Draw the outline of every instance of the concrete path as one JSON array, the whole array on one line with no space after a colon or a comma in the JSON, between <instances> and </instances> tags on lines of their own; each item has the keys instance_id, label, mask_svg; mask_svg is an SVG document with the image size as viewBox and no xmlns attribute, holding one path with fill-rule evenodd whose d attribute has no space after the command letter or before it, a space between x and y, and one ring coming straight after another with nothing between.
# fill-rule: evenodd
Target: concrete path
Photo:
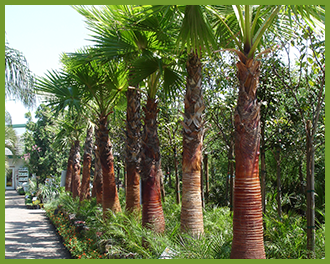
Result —
<instances>
[{"instance_id":1,"label":"concrete path","mask_svg":"<svg viewBox=\"0 0 330 264\"><path fill-rule=\"evenodd\" d=\"M71 257L63 245L59 240L59 238L42 209L26 209L24 202L24 195L18 195L15 190L6 190L5 195L5 259L67 259Z\"/></svg>"}]
</instances>

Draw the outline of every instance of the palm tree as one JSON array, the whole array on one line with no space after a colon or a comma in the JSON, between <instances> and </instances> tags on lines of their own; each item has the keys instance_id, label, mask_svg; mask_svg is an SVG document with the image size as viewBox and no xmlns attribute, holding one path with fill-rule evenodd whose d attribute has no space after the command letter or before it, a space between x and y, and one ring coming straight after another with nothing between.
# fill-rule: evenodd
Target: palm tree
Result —
<instances>
[{"instance_id":1,"label":"palm tree","mask_svg":"<svg viewBox=\"0 0 330 264\"><path fill-rule=\"evenodd\" d=\"M34 77L30 70L26 59L21 52L17 50L10 47L6 41L5 46L5 99L12 98L20 100L26 107L34 107L36 100L35 93L33 88L34 84Z\"/></svg>"},{"instance_id":2,"label":"palm tree","mask_svg":"<svg viewBox=\"0 0 330 264\"><path fill-rule=\"evenodd\" d=\"M117 103L120 93L126 89L127 85L125 81L126 72L119 69L115 63L108 63L101 66L95 62L86 62L84 58L88 57L88 52L84 51L71 56L63 55L62 61L64 65L64 71L58 73L56 72L50 73L44 78L39 80L38 87L39 91L50 95L50 104L54 105L58 111L68 106L74 106L76 111L80 113L84 113L83 106L90 110L92 117L96 118L97 131L96 138L96 143L99 153L101 163L103 178L103 193L102 204L105 217L108 209L114 212L121 211L117 190L115 183L114 169L112 149L112 145L108 134L109 116L111 113L111 109ZM73 112L73 107L70 108Z\"/></svg>"},{"instance_id":3,"label":"palm tree","mask_svg":"<svg viewBox=\"0 0 330 264\"><path fill-rule=\"evenodd\" d=\"M210 47L215 45L213 33L212 29L208 21L207 14L205 7L196 5L189 5L185 6L171 7L166 6L161 8L170 22L173 18L179 32L177 42L178 50L184 51L188 52L187 56L186 67L187 74L186 81L186 90L184 102L185 110L182 114L184 118L182 123L183 129L183 149L182 172L182 196L181 219L181 230L192 234L198 236L204 232L201 193L201 181L200 177L201 173L202 149L202 141L204 130L204 122L202 118L202 114L205 107L202 94L202 65L201 61L202 53L206 52L210 53ZM158 8L156 7L156 13Z\"/></svg>"},{"instance_id":4,"label":"palm tree","mask_svg":"<svg viewBox=\"0 0 330 264\"><path fill-rule=\"evenodd\" d=\"M115 62L110 62L102 65L94 61L81 61L81 57L88 57L88 50L84 53L78 53L71 56L64 56L63 59L67 71L71 74L77 85L82 92L81 103L90 109L93 115L97 118L96 143L99 153L100 161L102 169L103 181L103 196L102 201L104 217L109 209L116 213L121 211L115 179L114 168L114 158L112 152L112 145L109 136L109 117L114 106L120 102L125 102L121 95L127 88L126 76L127 72L121 68L119 64Z\"/></svg>"},{"instance_id":5,"label":"palm tree","mask_svg":"<svg viewBox=\"0 0 330 264\"><path fill-rule=\"evenodd\" d=\"M93 53L93 57L102 63L107 62L113 59L123 59L127 68L131 67L132 60L136 58L147 48L145 44L146 38L137 31L133 31L125 28L125 20L138 15L140 9L128 6L114 6L105 6L101 9L75 6L75 9L87 19L87 23L91 31L95 33L93 37L97 43L96 48ZM127 102L126 121L126 166L127 178L126 201L126 210L129 212L136 211L140 211L140 169L139 169L141 141L140 99L140 92L136 85L131 80L130 73L128 74L129 86L126 93Z\"/></svg>"},{"instance_id":6,"label":"palm tree","mask_svg":"<svg viewBox=\"0 0 330 264\"><path fill-rule=\"evenodd\" d=\"M59 118L59 114L63 114L64 118L57 121L62 128L58 133L55 139L55 144L61 145L64 149L67 145L71 146L68 160L65 190L72 193L73 198L80 196L80 167L81 169L80 160L80 136L84 127L83 120L79 114L75 111L81 111L81 107L79 103L80 97L79 91L71 85L70 76L63 72L49 71L45 77L38 79L35 88L36 92L46 97L43 99L48 102L48 106L53 106L54 116ZM68 111L65 110L68 106Z\"/></svg>"},{"instance_id":7,"label":"palm tree","mask_svg":"<svg viewBox=\"0 0 330 264\"><path fill-rule=\"evenodd\" d=\"M80 201L91 198L90 197L90 173L92 161L93 143L93 135L94 129L92 125L90 125L87 130L86 140L84 146L83 167L82 179L81 186L80 197Z\"/></svg>"},{"instance_id":8,"label":"palm tree","mask_svg":"<svg viewBox=\"0 0 330 264\"><path fill-rule=\"evenodd\" d=\"M159 141L157 129L158 129L157 119L158 109L158 100L157 96L161 91L163 95L169 96L179 89L182 83L181 75L178 72L177 61L172 59L169 54L159 53L156 55L144 56L136 60L132 66L132 71L134 80L139 81L146 80L145 88L147 92L147 100L146 105L143 109L144 113L144 123L142 137L141 162L142 194L142 202L143 206L142 213L142 225L146 227L150 227L155 231L160 233L164 231L165 225L161 199L161 177L163 177L161 169L161 161Z\"/></svg>"},{"instance_id":9,"label":"palm tree","mask_svg":"<svg viewBox=\"0 0 330 264\"><path fill-rule=\"evenodd\" d=\"M218 31L221 43L237 49L230 49L238 54L239 60L237 64L239 84L239 91L235 118L235 149L236 171L234 199L233 237L231 258L265 258L263 235L262 209L259 174L260 130L260 107L256 96L258 85L260 62L258 58L269 50L261 52L255 57L256 50L263 44L263 36L266 31L272 29L280 34L286 34L290 31L289 27L293 22L293 16L297 21L301 16L311 27L322 20L323 9L319 7L303 6L247 6L217 6L209 9L218 20Z\"/></svg>"}]
</instances>

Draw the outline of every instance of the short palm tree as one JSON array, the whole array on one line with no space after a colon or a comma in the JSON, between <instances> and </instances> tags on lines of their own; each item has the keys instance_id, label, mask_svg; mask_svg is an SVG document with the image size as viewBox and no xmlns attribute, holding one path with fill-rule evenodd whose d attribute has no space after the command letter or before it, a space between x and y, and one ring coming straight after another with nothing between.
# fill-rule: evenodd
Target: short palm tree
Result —
<instances>
[{"instance_id":1,"label":"short palm tree","mask_svg":"<svg viewBox=\"0 0 330 264\"><path fill-rule=\"evenodd\" d=\"M256 54L257 50L264 45L263 40L264 32L271 30L275 33L287 35L293 22L301 18L312 27L317 23L321 22L324 14L324 9L316 6L252 6L248 5L238 6L215 6L208 8L217 20L219 37L221 45L236 48L231 50L237 53L239 60L237 64L239 84L239 91L235 118L235 150L236 170L234 198L233 238L231 258L265 258L263 234L262 208L259 175L260 131L260 105L257 101L257 92L260 69L260 56L268 50Z\"/></svg>"},{"instance_id":2,"label":"short palm tree","mask_svg":"<svg viewBox=\"0 0 330 264\"><path fill-rule=\"evenodd\" d=\"M88 56L88 52L84 51L71 56L64 55L62 59L65 70L60 73L52 72L53 78L45 78L41 79L38 85L38 89L42 92L52 95L51 104L56 105L59 110L69 105L75 106L75 110L83 113L83 106L89 109L90 115L96 119L97 132L96 137L96 143L101 163L103 179L103 194L102 201L104 216L109 208L114 212L121 211L115 182L114 167L114 158L112 152L112 145L108 135L109 117L111 110L115 105L120 97L122 91L126 91L127 85L125 77L126 72L120 69L117 63L108 63L101 65L94 62L85 62L85 58Z\"/></svg>"},{"instance_id":3,"label":"short palm tree","mask_svg":"<svg viewBox=\"0 0 330 264\"><path fill-rule=\"evenodd\" d=\"M85 63L79 59L80 55L87 55L77 53L76 56L68 57L64 57L64 62L67 67L67 70L72 76L81 91L83 91L82 104L89 108L94 116L97 118L97 124L96 143L98 150L102 169L103 181L103 198L102 202L104 215L108 209L117 212L121 211L115 179L114 170L114 158L112 152L112 145L109 136L109 117L114 106L121 100L122 104L125 101L122 97L122 93L126 91L127 87L126 71L122 69L119 63L114 61L100 65L95 61L88 61Z\"/></svg>"},{"instance_id":4,"label":"short palm tree","mask_svg":"<svg viewBox=\"0 0 330 264\"><path fill-rule=\"evenodd\" d=\"M38 79L35 88L36 92L44 96L44 100L47 101L49 106L53 106L54 116L58 118L61 113L65 118L59 119L58 123L62 129L58 132L54 143L59 145L65 148L68 144L70 147L70 151L68 159L66 179L65 190L71 192L73 197L79 196L80 194L80 136L84 126L81 117L77 112L81 107L79 102L81 94L79 94L78 90L71 87L69 76L65 73L53 71L49 71L45 77Z\"/></svg>"},{"instance_id":5,"label":"short palm tree","mask_svg":"<svg viewBox=\"0 0 330 264\"><path fill-rule=\"evenodd\" d=\"M111 60L120 58L124 61L127 68L130 69L132 61L141 55L144 51L150 47L146 44L148 40L145 35L136 30L132 30L126 27L127 20L138 17L138 13L140 12L140 8L131 6L113 6L105 6L101 9L92 7L81 7L75 6L75 9L86 18L90 30L94 33L93 38L97 44L93 54L93 59L97 60L101 63L107 62ZM126 210L130 212L140 210L140 160L141 138L140 97L140 92L136 84L131 81L131 73L128 73L128 79L129 85L126 94L127 101L126 122L126 171L127 175L126 204Z\"/></svg>"}]
</instances>

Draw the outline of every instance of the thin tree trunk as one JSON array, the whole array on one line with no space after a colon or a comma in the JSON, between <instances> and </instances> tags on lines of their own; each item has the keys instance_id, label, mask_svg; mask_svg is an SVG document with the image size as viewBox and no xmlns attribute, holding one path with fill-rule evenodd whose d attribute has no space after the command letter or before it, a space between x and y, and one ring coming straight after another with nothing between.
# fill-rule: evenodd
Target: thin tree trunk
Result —
<instances>
[{"instance_id":1,"label":"thin tree trunk","mask_svg":"<svg viewBox=\"0 0 330 264\"><path fill-rule=\"evenodd\" d=\"M103 198L103 180L101 163L100 158L99 150L97 146L99 144L96 138L95 155L95 171L94 176L93 187L92 196L95 197L96 197L97 204L102 204Z\"/></svg>"},{"instance_id":2,"label":"thin tree trunk","mask_svg":"<svg viewBox=\"0 0 330 264\"><path fill-rule=\"evenodd\" d=\"M282 207L281 203L282 199L281 194L281 169L280 153L280 149L279 145L276 149L276 153L274 153L275 161L276 159L277 183L277 201L278 207L277 209L279 218L283 217L282 216Z\"/></svg>"},{"instance_id":3,"label":"thin tree trunk","mask_svg":"<svg viewBox=\"0 0 330 264\"><path fill-rule=\"evenodd\" d=\"M79 140L76 140L74 143L74 148L73 163L72 168L73 166L72 177L72 185L71 183L72 191L72 197L75 198L80 196L80 189L81 185L80 176L80 171L81 167L80 162L80 144Z\"/></svg>"},{"instance_id":4,"label":"thin tree trunk","mask_svg":"<svg viewBox=\"0 0 330 264\"><path fill-rule=\"evenodd\" d=\"M93 127L89 127L87 131L87 134L85 143L84 147L83 166L82 180L80 196L80 201L91 198L90 197L90 173L92 160L93 144Z\"/></svg>"},{"instance_id":5,"label":"thin tree trunk","mask_svg":"<svg viewBox=\"0 0 330 264\"><path fill-rule=\"evenodd\" d=\"M99 151L102 170L103 180L103 199L102 203L103 207L103 214L105 218L106 216L107 210L111 210L116 213L121 211L121 207L119 201L116 185L115 179L114 168L114 158L112 152L112 145L108 133L109 132L108 127L107 116L100 118L99 123L99 128L97 132L97 140Z\"/></svg>"},{"instance_id":6,"label":"thin tree trunk","mask_svg":"<svg viewBox=\"0 0 330 264\"><path fill-rule=\"evenodd\" d=\"M158 104L155 99L148 98L146 106L143 109L145 114L144 121L144 125L142 138L141 161L142 194L142 225L153 230L158 233L163 233L165 229L165 223L161 199L160 179L161 175L161 161L157 128L157 115L158 111L157 106Z\"/></svg>"},{"instance_id":7,"label":"thin tree trunk","mask_svg":"<svg viewBox=\"0 0 330 264\"><path fill-rule=\"evenodd\" d=\"M205 192L206 199L206 203L208 203L209 197L209 174L208 159L208 155L207 152L204 156L204 165L205 177L206 193Z\"/></svg>"},{"instance_id":8,"label":"thin tree trunk","mask_svg":"<svg viewBox=\"0 0 330 264\"><path fill-rule=\"evenodd\" d=\"M183 150L182 173L182 196L181 219L181 230L192 234L198 236L204 232L201 193L201 182L200 178L201 171L202 149L203 126L202 113L205 108L202 95L201 78L202 65L196 53L189 55L187 62L187 71L188 75L186 81L186 93L184 102L185 104L184 121L182 122L183 128Z\"/></svg>"},{"instance_id":9,"label":"thin tree trunk","mask_svg":"<svg viewBox=\"0 0 330 264\"><path fill-rule=\"evenodd\" d=\"M201 169L200 173L201 189L201 196L202 208L205 208L205 204L204 191L204 174L203 167L203 163L201 160Z\"/></svg>"},{"instance_id":10,"label":"thin tree trunk","mask_svg":"<svg viewBox=\"0 0 330 264\"><path fill-rule=\"evenodd\" d=\"M127 183L126 181L127 188L125 189L126 193L126 210L130 212L135 211L140 211L140 176L139 165L140 159L141 137L141 131L140 108L140 93L135 89L128 89L127 94L127 103L126 126L127 139L126 144L126 166L127 176L126 174Z\"/></svg>"},{"instance_id":11,"label":"thin tree trunk","mask_svg":"<svg viewBox=\"0 0 330 264\"><path fill-rule=\"evenodd\" d=\"M309 250L308 257L313 259L315 256L314 250L315 252L315 208L314 185L314 151L315 153L313 142L312 127L312 123L309 119L307 122L306 129L307 133L306 138L306 146L307 148L306 153L307 161L306 165L307 177L307 210L306 214L307 218L307 249Z\"/></svg>"},{"instance_id":12,"label":"thin tree trunk","mask_svg":"<svg viewBox=\"0 0 330 264\"><path fill-rule=\"evenodd\" d=\"M257 101L256 92L259 79L259 68L260 62L253 59L247 59L240 55L241 60L236 64L238 69L239 89L238 99L235 114L235 149L236 171L234 197L233 232L233 236L231 258L246 259L244 258L255 259L265 259L265 254L263 236L263 229L262 210L261 195L259 175L260 126L260 106Z\"/></svg>"},{"instance_id":13,"label":"thin tree trunk","mask_svg":"<svg viewBox=\"0 0 330 264\"><path fill-rule=\"evenodd\" d=\"M73 163L74 147L74 143L72 143L69 155L67 166L66 176L65 187L65 191L67 192L71 192L72 190L72 186L71 188L72 182L72 177Z\"/></svg>"},{"instance_id":14,"label":"thin tree trunk","mask_svg":"<svg viewBox=\"0 0 330 264\"><path fill-rule=\"evenodd\" d=\"M175 145L173 149L174 153L174 157L175 179L175 185L176 199L176 203L179 204L180 204L180 182L178 172L178 168L177 151L176 147Z\"/></svg>"},{"instance_id":15,"label":"thin tree trunk","mask_svg":"<svg viewBox=\"0 0 330 264\"><path fill-rule=\"evenodd\" d=\"M265 201L266 189L266 173L265 154L265 140L264 135L265 129L264 122L262 122L261 129L261 172L261 183L262 201L262 207L263 213L266 213Z\"/></svg>"}]
</instances>

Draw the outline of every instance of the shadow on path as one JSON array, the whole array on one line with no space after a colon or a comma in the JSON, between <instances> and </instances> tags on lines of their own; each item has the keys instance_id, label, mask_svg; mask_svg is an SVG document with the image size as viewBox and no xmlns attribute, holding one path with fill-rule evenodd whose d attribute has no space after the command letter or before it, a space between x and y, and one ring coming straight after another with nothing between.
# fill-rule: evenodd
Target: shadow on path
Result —
<instances>
[{"instance_id":1,"label":"shadow on path","mask_svg":"<svg viewBox=\"0 0 330 264\"><path fill-rule=\"evenodd\" d=\"M46 216L44 211L40 209L36 210L26 209L24 202L24 196L16 195L12 193L17 191L11 191L10 195L6 190L5 207L5 259L65 259L70 258L70 254L59 240L59 238L56 232Z\"/></svg>"}]
</instances>

